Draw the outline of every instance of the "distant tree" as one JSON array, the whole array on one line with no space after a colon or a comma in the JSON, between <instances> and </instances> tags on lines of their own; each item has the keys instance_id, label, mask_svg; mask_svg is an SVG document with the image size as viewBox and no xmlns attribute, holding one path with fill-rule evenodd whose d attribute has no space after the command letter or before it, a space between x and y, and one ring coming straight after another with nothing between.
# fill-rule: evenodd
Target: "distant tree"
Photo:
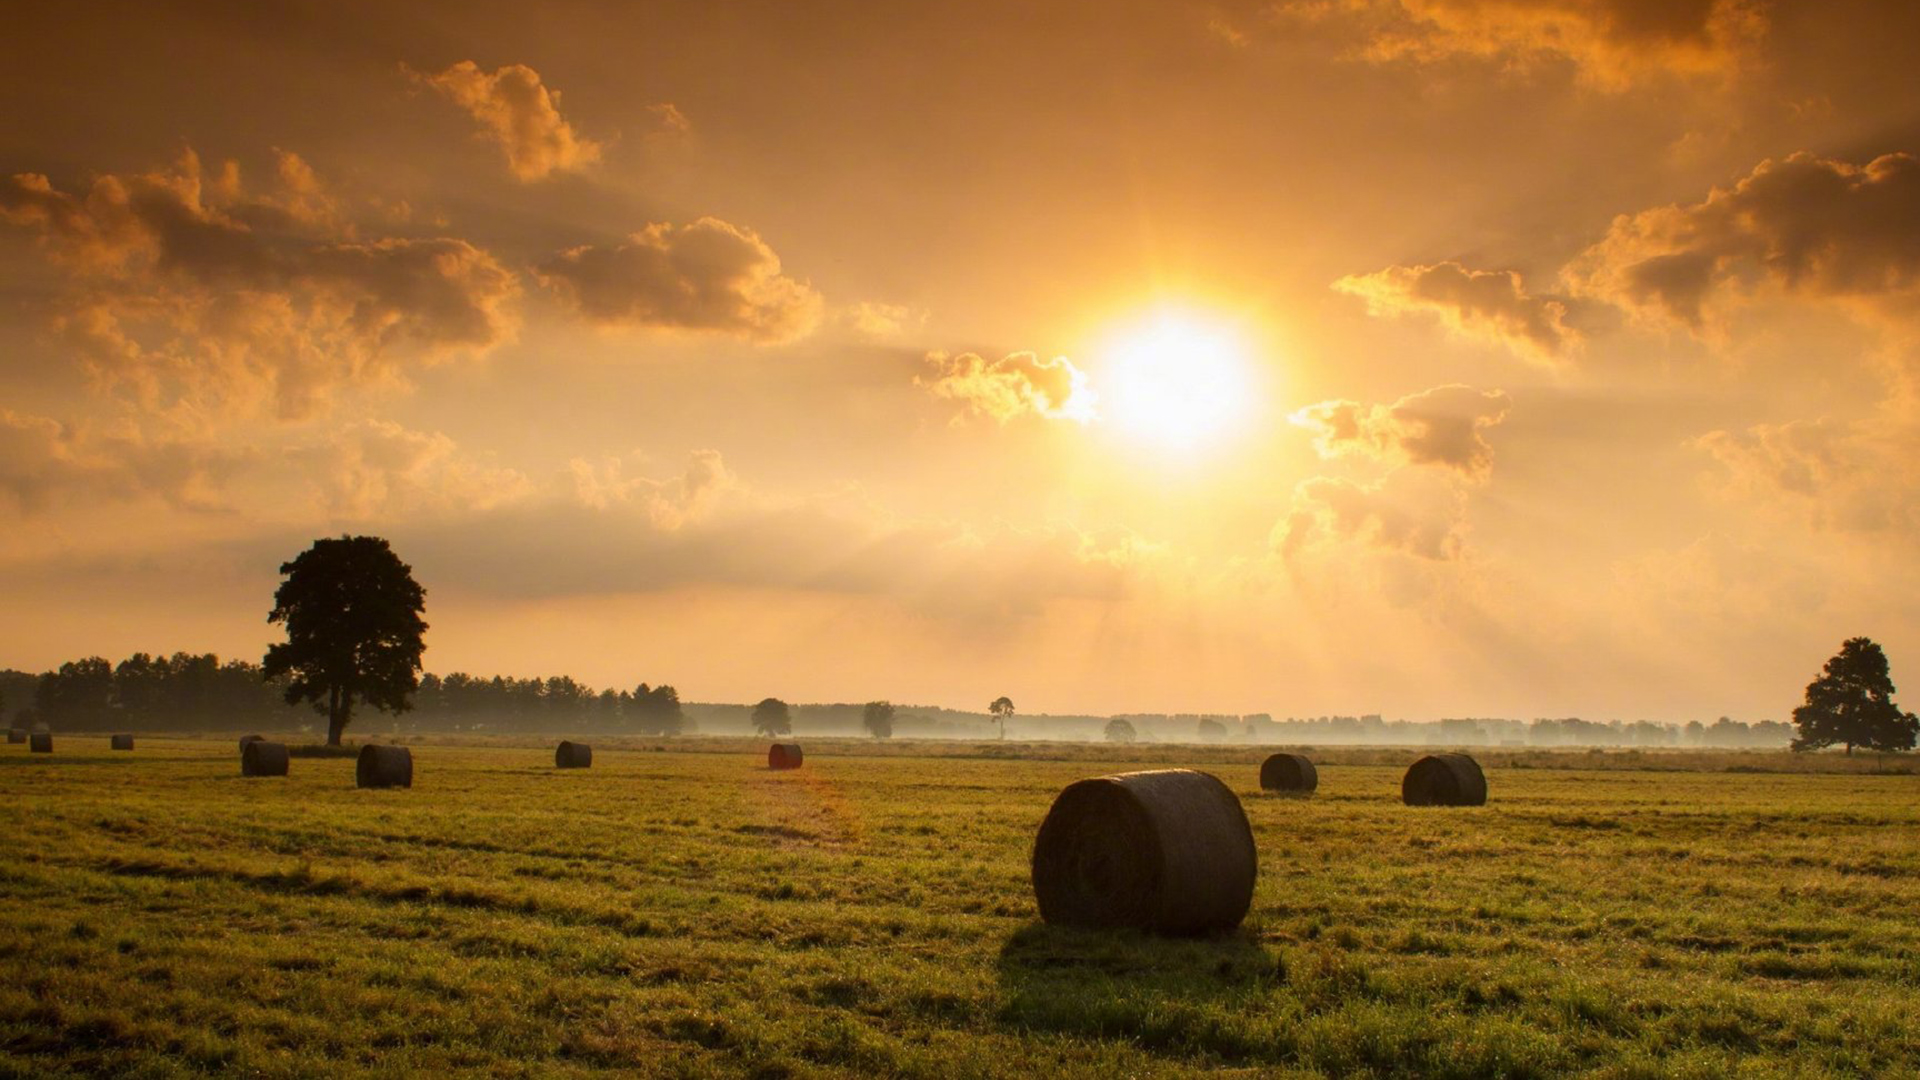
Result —
<instances>
[{"instance_id":1,"label":"distant tree","mask_svg":"<svg viewBox=\"0 0 1920 1080\"><path fill-rule=\"evenodd\" d=\"M775 737L789 734L791 730L791 718L789 705L780 699L769 697L759 702L754 708L751 715L752 724L757 731L768 737Z\"/></svg>"},{"instance_id":2,"label":"distant tree","mask_svg":"<svg viewBox=\"0 0 1920 1080\"><path fill-rule=\"evenodd\" d=\"M1137 735L1134 727L1129 721L1119 718L1112 718L1105 726L1104 733L1106 741L1116 743L1132 743L1136 741Z\"/></svg>"},{"instance_id":3,"label":"distant tree","mask_svg":"<svg viewBox=\"0 0 1920 1080\"><path fill-rule=\"evenodd\" d=\"M886 739L892 736L895 713L895 708L890 702L882 700L866 703L863 713L863 726L875 739Z\"/></svg>"},{"instance_id":4,"label":"distant tree","mask_svg":"<svg viewBox=\"0 0 1920 1080\"><path fill-rule=\"evenodd\" d=\"M350 721L356 700L396 715L407 710L418 680L427 625L422 618L425 591L383 538L346 536L321 540L279 569L285 578L277 592L268 623L286 625L288 641L270 646L263 662L264 678L289 677L284 695L289 704L309 701L328 716L328 745L337 745Z\"/></svg>"},{"instance_id":5,"label":"distant tree","mask_svg":"<svg viewBox=\"0 0 1920 1080\"><path fill-rule=\"evenodd\" d=\"M1220 741L1225 739L1227 735L1227 730L1224 724L1216 719L1203 717L1197 721L1197 737L1203 741Z\"/></svg>"},{"instance_id":6,"label":"distant tree","mask_svg":"<svg viewBox=\"0 0 1920 1080\"><path fill-rule=\"evenodd\" d=\"M39 719L53 727L76 730L101 730L108 726L112 716L113 669L109 661L99 656L64 663L56 670L42 675L35 691L34 710Z\"/></svg>"},{"instance_id":7,"label":"distant tree","mask_svg":"<svg viewBox=\"0 0 1920 1080\"><path fill-rule=\"evenodd\" d=\"M1006 732L1006 722L1015 712L1015 705L1007 696L1001 696L993 701L989 707L990 714L997 718L999 725L999 738L1004 740Z\"/></svg>"},{"instance_id":8,"label":"distant tree","mask_svg":"<svg viewBox=\"0 0 1920 1080\"><path fill-rule=\"evenodd\" d=\"M1857 745L1876 750L1895 751L1912 750L1920 733L1920 721L1913 713L1901 711L1891 699L1896 689L1890 678L1889 664L1880 646L1864 637L1845 640L1840 653L1825 663L1822 675L1806 688L1805 703L1793 711L1793 722L1798 732L1791 744L1793 750L1813 750L1842 743L1848 754Z\"/></svg>"},{"instance_id":9,"label":"distant tree","mask_svg":"<svg viewBox=\"0 0 1920 1080\"><path fill-rule=\"evenodd\" d=\"M678 735L684 729L685 720L677 690L672 686L663 684L654 688L643 682L636 688L629 707L634 726L639 733L651 735Z\"/></svg>"}]
</instances>

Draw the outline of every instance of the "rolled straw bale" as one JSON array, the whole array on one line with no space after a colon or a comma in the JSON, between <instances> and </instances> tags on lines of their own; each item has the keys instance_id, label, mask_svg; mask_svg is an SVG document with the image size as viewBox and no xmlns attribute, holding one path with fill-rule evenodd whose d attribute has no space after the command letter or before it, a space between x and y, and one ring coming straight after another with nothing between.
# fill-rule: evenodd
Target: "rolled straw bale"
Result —
<instances>
[{"instance_id":1,"label":"rolled straw bale","mask_svg":"<svg viewBox=\"0 0 1920 1080\"><path fill-rule=\"evenodd\" d=\"M258 741L262 741L264 737L258 734L250 734L241 737L239 741L239 748L243 754L250 743Z\"/></svg>"},{"instance_id":2,"label":"rolled straw bale","mask_svg":"<svg viewBox=\"0 0 1920 1080\"><path fill-rule=\"evenodd\" d=\"M241 756L242 775L249 777L284 776L289 774L290 754L287 744L272 742L257 737L244 745Z\"/></svg>"},{"instance_id":3,"label":"rolled straw bale","mask_svg":"<svg viewBox=\"0 0 1920 1080\"><path fill-rule=\"evenodd\" d=\"M1407 770L1402 785L1403 803L1412 806L1480 806L1486 803L1488 791L1484 773L1475 760L1468 755L1457 753L1443 753L1422 757Z\"/></svg>"},{"instance_id":4,"label":"rolled straw bale","mask_svg":"<svg viewBox=\"0 0 1920 1080\"><path fill-rule=\"evenodd\" d=\"M410 750L406 747L368 744L360 750L356 771L357 787L365 788L411 787L413 775L413 762Z\"/></svg>"},{"instance_id":5,"label":"rolled straw bale","mask_svg":"<svg viewBox=\"0 0 1920 1080\"><path fill-rule=\"evenodd\" d=\"M1263 789L1296 794L1311 794L1317 787L1317 770L1311 761L1304 755L1277 753L1268 757L1262 764L1260 771L1260 784Z\"/></svg>"},{"instance_id":6,"label":"rolled straw bale","mask_svg":"<svg viewBox=\"0 0 1920 1080\"><path fill-rule=\"evenodd\" d=\"M130 751L134 749L134 738L132 734L116 734L110 738L110 749L118 751Z\"/></svg>"},{"instance_id":7,"label":"rolled straw bale","mask_svg":"<svg viewBox=\"0 0 1920 1080\"><path fill-rule=\"evenodd\" d=\"M775 770L796 769L801 767L803 759L802 749L798 743L786 742L788 743L775 743L770 746L768 757L768 768Z\"/></svg>"},{"instance_id":8,"label":"rolled straw bale","mask_svg":"<svg viewBox=\"0 0 1920 1080\"><path fill-rule=\"evenodd\" d=\"M10 744L16 744L25 743L28 738L28 733L25 729L17 728L9 728L7 734L7 742Z\"/></svg>"},{"instance_id":9,"label":"rolled straw bale","mask_svg":"<svg viewBox=\"0 0 1920 1080\"><path fill-rule=\"evenodd\" d=\"M1086 779L1071 784L1058 795L1040 828L1032 854L1032 878L1042 918L1049 923L1100 929L1130 928L1168 935L1195 935L1229 930L1239 925L1250 906L1257 874L1257 857L1250 826L1238 799L1220 779L1193 770L1158 770Z\"/></svg>"},{"instance_id":10,"label":"rolled straw bale","mask_svg":"<svg viewBox=\"0 0 1920 1080\"><path fill-rule=\"evenodd\" d=\"M30 735L30 753L53 753L53 748L51 734L47 732L35 732Z\"/></svg>"},{"instance_id":11,"label":"rolled straw bale","mask_svg":"<svg viewBox=\"0 0 1920 1080\"><path fill-rule=\"evenodd\" d=\"M557 768L589 768L592 763L592 750L589 744L562 741L556 749L555 764Z\"/></svg>"}]
</instances>

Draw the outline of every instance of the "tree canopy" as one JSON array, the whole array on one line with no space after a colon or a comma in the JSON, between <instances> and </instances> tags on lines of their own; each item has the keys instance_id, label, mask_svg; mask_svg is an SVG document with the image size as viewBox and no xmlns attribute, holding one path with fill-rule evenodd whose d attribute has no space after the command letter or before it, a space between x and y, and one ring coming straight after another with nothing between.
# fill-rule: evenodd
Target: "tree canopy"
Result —
<instances>
[{"instance_id":1,"label":"tree canopy","mask_svg":"<svg viewBox=\"0 0 1920 1080\"><path fill-rule=\"evenodd\" d=\"M1136 741L1137 735L1135 728L1129 721L1121 718L1114 718L1109 720L1104 729L1104 736L1107 741L1115 743L1132 743Z\"/></svg>"},{"instance_id":2,"label":"tree canopy","mask_svg":"<svg viewBox=\"0 0 1920 1080\"><path fill-rule=\"evenodd\" d=\"M751 715L751 721L755 729L765 736L774 737L790 734L791 730L791 719L789 705L780 699L768 697L756 704Z\"/></svg>"},{"instance_id":3,"label":"tree canopy","mask_svg":"<svg viewBox=\"0 0 1920 1080\"><path fill-rule=\"evenodd\" d=\"M1000 738L1005 739L1006 721L1015 713L1015 706L1009 697L1003 695L995 699L989 706L989 712L998 720Z\"/></svg>"},{"instance_id":4,"label":"tree canopy","mask_svg":"<svg viewBox=\"0 0 1920 1080\"><path fill-rule=\"evenodd\" d=\"M1890 677L1889 664L1880 646L1866 637L1844 641L1841 652L1825 663L1822 675L1806 688L1805 703L1793 711L1793 722L1798 732L1791 745L1794 750L1814 750L1838 744L1844 745L1849 754L1856 745L1877 750L1902 751L1914 748L1920 723L1913 713L1900 711L1891 698L1896 689Z\"/></svg>"},{"instance_id":5,"label":"tree canopy","mask_svg":"<svg viewBox=\"0 0 1920 1080\"><path fill-rule=\"evenodd\" d=\"M288 702L310 701L328 716L328 744L337 746L357 701L397 715L411 707L411 695L417 688L427 626L423 619L425 590L413 579L411 568L397 557L386 540L369 536L344 536L321 540L279 569L285 578L277 592L268 623L285 625L289 640L270 646L263 663L265 678L289 677L285 695Z\"/></svg>"},{"instance_id":6,"label":"tree canopy","mask_svg":"<svg viewBox=\"0 0 1920 1080\"><path fill-rule=\"evenodd\" d=\"M867 703L864 708L862 722L866 730L876 739L891 738L895 715L895 708L889 701L881 700Z\"/></svg>"}]
</instances>

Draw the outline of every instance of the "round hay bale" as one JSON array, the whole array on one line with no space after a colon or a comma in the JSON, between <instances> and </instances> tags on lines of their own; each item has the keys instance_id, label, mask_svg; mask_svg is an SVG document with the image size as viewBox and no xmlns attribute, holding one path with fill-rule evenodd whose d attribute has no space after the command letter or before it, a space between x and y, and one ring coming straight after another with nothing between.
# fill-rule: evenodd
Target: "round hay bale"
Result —
<instances>
[{"instance_id":1,"label":"round hay bale","mask_svg":"<svg viewBox=\"0 0 1920 1080\"><path fill-rule=\"evenodd\" d=\"M1268 757L1262 764L1260 771L1260 784L1262 789L1287 793L1305 795L1313 793L1317 787L1317 770L1311 761L1304 755L1277 753Z\"/></svg>"},{"instance_id":2,"label":"round hay bale","mask_svg":"<svg viewBox=\"0 0 1920 1080\"><path fill-rule=\"evenodd\" d=\"M25 743L28 738L28 733L25 729L17 728L9 728L7 734L7 742L10 744L18 744Z\"/></svg>"},{"instance_id":3,"label":"round hay bale","mask_svg":"<svg viewBox=\"0 0 1920 1080\"><path fill-rule=\"evenodd\" d=\"M239 741L239 746L240 750L243 754L250 743L262 741L264 737L258 734L250 734L241 737Z\"/></svg>"},{"instance_id":4,"label":"round hay bale","mask_svg":"<svg viewBox=\"0 0 1920 1080\"><path fill-rule=\"evenodd\" d=\"M30 753L53 753L51 734L47 732L35 732L30 735Z\"/></svg>"},{"instance_id":5,"label":"round hay bale","mask_svg":"<svg viewBox=\"0 0 1920 1080\"><path fill-rule=\"evenodd\" d=\"M130 751L134 749L134 738L132 734L116 734L110 738L110 749L118 751Z\"/></svg>"},{"instance_id":6,"label":"round hay bale","mask_svg":"<svg viewBox=\"0 0 1920 1080\"><path fill-rule=\"evenodd\" d=\"M1257 857L1251 828L1239 801L1227 785L1211 775L1191 770L1157 770L1086 779L1071 784L1058 795L1040 828L1032 854L1032 878L1041 916L1048 923L1099 929L1131 928L1165 935L1196 935L1230 930L1239 925L1250 906L1257 874Z\"/></svg>"},{"instance_id":7,"label":"round hay bale","mask_svg":"<svg viewBox=\"0 0 1920 1080\"><path fill-rule=\"evenodd\" d=\"M1482 769L1472 757L1458 753L1443 753L1422 757L1409 768L1403 780L1402 789L1403 802L1410 806L1480 806L1486 803L1488 793L1486 780Z\"/></svg>"},{"instance_id":8,"label":"round hay bale","mask_svg":"<svg viewBox=\"0 0 1920 1080\"><path fill-rule=\"evenodd\" d=\"M241 756L242 775L249 777L285 776L289 774L290 752L286 744L267 741L257 737L244 745Z\"/></svg>"},{"instance_id":9,"label":"round hay bale","mask_svg":"<svg viewBox=\"0 0 1920 1080\"><path fill-rule=\"evenodd\" d=\"M587 744L563 740L557 747L555 758L556 768L590 768L592 763L592 748Z\"/></svg>"},{"instance_id":10,"label":"round hay bale","mask_svg":"<svg viewBox=\"0 0 1920 1080\"><path fill-rule=\"evenodd\" d=\"M410 750L406 747L368 744L359 753L356 770L357 787L365 788L411 787L413 775L413 762Z\"/></svg>"},{"instance_id":11,"label":"round hay bale","mask_svg":"<svg viewBox=\"0 0 1920 1080\"><path fill-rule=\"evenodd\" d=\"M803 754L800 744L788 742L786 743L775 743L770 746L768 757L768 768L775 770L796 769L802 766Z\"/></svg>"}]
</instances>

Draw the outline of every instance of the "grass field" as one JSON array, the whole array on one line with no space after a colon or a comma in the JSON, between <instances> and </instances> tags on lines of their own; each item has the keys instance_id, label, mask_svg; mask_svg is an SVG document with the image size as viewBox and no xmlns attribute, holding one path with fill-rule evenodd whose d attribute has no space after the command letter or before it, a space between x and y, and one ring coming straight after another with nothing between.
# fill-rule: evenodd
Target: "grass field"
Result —
<instances>
[{"instance_id":1,"label":"grass field","mask_svg":"<svg viewBox=\"0 0 1920 1080\"><path fill-rule=\"evenodd\" d=\"M136 753L108 753L104 738L63 737L52 757L6 746L0 764L0 1075L468 1073L551 1076L611 1070L662 1075L1162 1075L1216 1068L1266 1076L1920 1076L1920 779L1910 774L1752 772L1787 756L1745 755L1732 772L1696 761L1489 754L1490 805L1458 811L1399 806L1398 776L1417 751L1326 752L1313 799L1261 796L1253 750L1083 747L1041 758L862 752L860 744L812 747L802 771L772 774L744 741L597 748L592 770L556 772L546 746L417 745L413 790L356 791L351 760L296 758L289 779L241 779L232 742L142 739ZM1053 930L1038 924L1025 863L1036 827L1057 790L1074 778L1177 761L1186 752L1240 793L1258 841L1262 877L1243 931L1224 940L1164 941Z\"/></svg>"}]
</instances>

